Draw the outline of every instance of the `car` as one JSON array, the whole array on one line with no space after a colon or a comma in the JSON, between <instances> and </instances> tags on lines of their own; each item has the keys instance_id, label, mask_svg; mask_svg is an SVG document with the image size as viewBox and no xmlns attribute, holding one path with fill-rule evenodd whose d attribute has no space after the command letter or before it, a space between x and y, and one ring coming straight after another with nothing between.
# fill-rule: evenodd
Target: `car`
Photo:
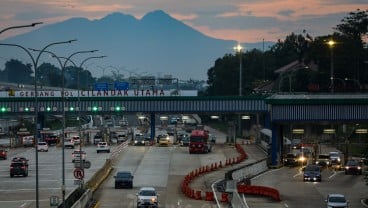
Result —
<instances>
[{"instance_id":1,"label":"car","mask_svg":"<svg viewBox=\"0 0 368 208\"><path fill-rule=\"evenodd\" d=\"M56 135L48 135L45 139L45 143L46 141L48 145L55 145L59 143L59 137Z\"/></svg>"},{"instance_id":2,"label":"car","mask_svg":"<svg viewBox=\"0 0 368 208\"><path fill-rule=\"evenodd\" d=\"M78 150L74 150L72 154L72 160L73 164L75 162L79 162L82 157L83 162L84 161L86 160L86 156L87 156L85 151Z\"/></svg>"},{"instance_id":3,"label":"car","mask_svg":"<svg viewBox=\"0 0 368 208\"><path fill-rule=\"evenodd\" d=\"M358 162L360 161L354 160L348 160L345 166L345 175L352 174L356 175L356 174L358 175L362 175L362 167L360 163Z\"/></svg>"},{"instance_id":4,"label":"car","mask_svg":"<svg viewBox=\"0 0 368 208\"><path fill-rule=\"evenodd\" d=\"M117 143L122 143L126 141L127 141L127 136L125 132L121 133L118 133L117 136Z\"/></svg>"},{"instance_id":5,"label":"car","mask_svg":"<svg viewBox=\"0 0 368 208\"><path fill-rule=\"evenodd\" d=\"M23 175L21 176L27 177L28 175L28 160L24 157L16 157L12 159L10 166L10 176L11 178L18 175Z\"/></svg>"},{"instance_id":6,"label":"car","mask_svg":"<svg viewBox=\"0 0 368 208\"><path fill-rule=\"evenodd\" d=\"M307 165L304 169L303 177L303 181L317 181L321 182L322 181L321 168L320 166L311 164L309 165Z\"/></svg>"},{"instance_id":7,"label":"car","mask_svg":"<svg viewBox=\"0 0 368 208\"><path fill-rule=\"evenodd\" d=\"M135 146L140 146L138 145L145 146L146 142L144 136L142 135L136 135L133 142Z\"/></svg>"},{"instance_id":8,"label":"car","mask_svg":"<svg viewBox=\"0 0 368 208\"><path fill-rule=\"evenodd\" d=\"M0 148L0 158L4 160L8 159L7 158L7 150L4 148Z\"/></svg>"},{"instance_id":9,"label":"car","mask_svg":"<svg viewBox=\"0 0 368 208\"><path fill-rule=\"evenodd\" d=\"M170 138L168 134L164 135L161 135L159 138L159 142L158 142L160 146L169 146L170 142Z\"/></svg>"},{"instance_id":10,"label":"car","mask_svg":"<svg viewBox=\"0 0 368 208\"><path fill-rule=\"evenodd\" d=\"M293 153L290 153L286 154L286 155L284 159L284 165L287 166L291 167L292 166L297 166L299 164L298 155L298 154Z\"/></svg>"},{"instance_id":11,"label":"car","mask_svg":"<svg viewBox=\"0 0 368 208\"><path fill-rule=\"evenodd\" d=\"M136 195L137 197L137 208L143 208L147 207L158 208L158 194L154 187L142 187Z\"/></svg>"},{"instance_id":12,"label":"car","mask_svg":"<svg viewBox=\"0 0 368 208\"><path fill-rule=\"evenodd\" d=\"M323 168L326 167L331 166L331 163L329 154L319 154L317 157L316 161L315 162L316 165L318 165Z\"/></svg>"},{"instance_id":13,"label":"car","mask_svg":"<svg viewBox=\"0 0 368 208\"><path fill-rule=\"evenodd\" d=\"M125 187L133 189L133 179L134 177L131 172L127 171L120 171L114 176L115 180L115 189L121 188Z\"/></svg>"},{"instance_id":14,"label":"car","mask_svg":"<svg viewBox=\"0 0 368 208\"><path fill-rule=\"evenodd\" d=\"M97 153L104 152L110 153L110 147L107 142L99 142L97 145L96 153L97 151Z\"/></svg>"},{"instance_id":15,"label":"car","mask_svg":"<svg viewBox=\"0 0 368 208\"><path fill-rule=\"evenodd\" d=\"M360 159L360 163L366 165L368 165L368 153L365 154L364 153Z\"/></svg>"},{"instance_id":16,"label":"car","mask_svg":"<svg viewBox=\"0 0 368 208\"><path fill-rule=\"evenodd\" d=\"M103 138L101 133L98 133L94 136L93 140L93 144L96 145L100 142L103 141Z\"/></svg>"},{"instance_id":17,"label":"car","mask_svg":"<svg viewBox=\"0 0 368 208\"><path fill-rule=\"evenodd\" d=\"M74 145L79 145L81 142L81 140L79 136L73 136L72 139L74 143Z\"/></svg>"},{"instance_id":18,"label":"car","mask_svg":"<svg viewBox=\"0 0 368 208\"><path fill-rule=\"evenodd\" d=\"M331 163L331 165L337 165L341 163L341 158L339 152L329 152L330 159Z\"/></svg>"},{"instance_id":19,"label":"car","mask_svg":"<svg viewBox=\"0 0 368 208\"><path fill-rule=\"evenodd\" d=\"M186 134L182 136L180 143L181 146L189 146L190 140L190 139L189 135Z\"/></svg>"},{"instance_id":20,"label":"car","mask_svg":"<svg viewBox=\"0 0 368 208\"><path fill-rule=\"evenodd\" d=\"M37 151L42 152L48 152L48 146L47 142L38 142L37 145Z\"/></svg>"},{"instance_id":21,"label":"car","mask_svg":"<svg viewBox=\"0 0 368 208\"><path fill-rule=\"evenodd\" d=\"M22 143L24 147L34 147L34 136L24 136L22 139Z\"/></svg>"},{"instance_id":22,"label":"car","mask_svg":"<svg viewBox=\"0 0 368 208\"><path fill-rule=\"evenodd\" d=\"M209 140L214 144L216 144L216 136L212 134L209 134Z\"/></svg>"},{"instance_id":23,"label":"car","mask_svg":"<svg viewBox=\"0 0 368 208\"><path fill-rule=\"evenodd\" d=\"M328 194L326 199L325 201L327 204L327 208L348 208L349 204L349 202L343 194Z\"/></svg>"},{"instance_id":24,"label":"car","mask_svg":"<svg viewBox=\"0 0 368 208\"><path fill-rule=\"evenodd\" d=\"M301 139L293 139L291 142L291 148L294 149L301 149L301 145L302 143Z\"/></svg>"},{"instance_id":25,"label":"car","mask_svg":"<svg viewBox=\"0 0 368 208\"><path fill-rule=\"evenodd\" d=\"M74 149L75 145L74 147L74 140L71 138L65 138L64 141L64 146L65 148L69 148Z\"/></svg>"}]
</instances>

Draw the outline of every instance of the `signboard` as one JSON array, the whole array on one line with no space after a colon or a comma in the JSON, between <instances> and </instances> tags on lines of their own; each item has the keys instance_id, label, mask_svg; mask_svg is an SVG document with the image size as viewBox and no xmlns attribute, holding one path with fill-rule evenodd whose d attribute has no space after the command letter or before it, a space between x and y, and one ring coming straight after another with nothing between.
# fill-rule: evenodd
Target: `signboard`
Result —
<instances>
[{"instance_id":1,"label":"signboard","mask_svg":"<svg viewBox=\"0 0 368 208\"><path fill-rule=\"evenodd\" d=\"M89 161L82 161L82 163L81 162L79 161L75 161L74 166L75 168L79 168L88 169L91 167L91 162ZM82 165L81 167L81 163Z\"/></svg>"},{"instance_id":2,"label":"signboard","mask_svg":"<svg viewBox=\"0 0 368 208\"><path fill-rule=\"evenodd\" d=\"M117 90L128 90L129 88L129 83L127 82L115 82L114 85L114 89Z\"/></svg>"},{"instance_id":3,"label":"signboard","mask_svg":"<svg viewBox=\"0 0 368 208\"><path fill-rule=\"evenodd\" d=\"M83 180L76 179L78 180L74 180L74 185L79 185L83 184Z\"/></svg>"},{"instance_id":4,"label":"signboard","mask_svg":"<svg viewBox=\"0 0 368 208\"><path fill-rule=\"evenodd\" d=\"M106 90L79 90L81 91L73 90L68 90L64 91L64 97L68 98L71 97L90 97L88 98L97 97L153 97L172 96L172 93L178 89L165 90L163 89L143 89L137 90L139 89L131 90L108 90L106 87ZM51 90L49 91L38 91L37 96L40 97L49 97L47 98L61 97L61 91L55 91ZM35 92L33 91L21 90L23 91L16 91L14 96L11 98L30 98L35 97ZM180 90L180 96L198 96L198 91L196 90ZM27 108L21 107L24 109L21 111L30 111L31 113L35 109L31 107ZM0 90L0 98L8 97L6 93ZM98 86L99 89L104 89L104 86Z\"/></svg>"},{"instance_id":5,"label":"signboard","mask_svg":"<svg viewBox=\"0 0 368 208\"><path fill-rule=\"evenodd\" d=\"M75 168L73 173L75 178L78 179L83 179L84 177L84 170L80 168Z\"/></svg>"},{"instance_id":6,"label":"signboard","mask_svg":"<svg viewBox=\"0 0 368 208\"><path fill-rule=\"evenodd\" d=\"M94 83L94 90L100 91L107 90L108 90L108 83L106 82L101 82L97 83Z\"/></svg>"},{"instance_id":7,"label":"signboard","mask_svg":"<svg viewBox=\"0 0 368 208\"><path fill-rule=\"evenodd\" d=\"M50 196L50 206L53 207L57 207L59 204L59 197L57 196Z\"/></svg>"}]
</instances>

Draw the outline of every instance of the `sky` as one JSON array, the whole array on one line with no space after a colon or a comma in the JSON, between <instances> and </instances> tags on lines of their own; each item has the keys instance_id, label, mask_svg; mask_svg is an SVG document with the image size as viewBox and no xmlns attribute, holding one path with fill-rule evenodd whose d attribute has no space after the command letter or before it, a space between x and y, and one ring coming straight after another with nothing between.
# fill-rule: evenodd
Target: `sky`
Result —
<instances>
[{"instance_id":1,"label":"sky","mask_svg":"<svg viewBox=\"0 0 368 208\"><path fill-rule=\"evenodd\" d=\"M174 18L203 33L208 36L215 38L250 43L254 42L283 40L288 35L292 33L301 34L303 29L313 37L332 34L334 28L350 12L368 9L368 4L366 0L105 0L104 0L0 0L0 30L13 26L26 25L36 22L43 22L43 24L36 27L63 21L75 17L84 17L91 20L102 18L111 13L118 12L134 16L139 19L147 13L156 10L162 10ZM36 28L22 28L6 31L0 34L0 39L31 31Z\"/></svg>"}]
</instances>

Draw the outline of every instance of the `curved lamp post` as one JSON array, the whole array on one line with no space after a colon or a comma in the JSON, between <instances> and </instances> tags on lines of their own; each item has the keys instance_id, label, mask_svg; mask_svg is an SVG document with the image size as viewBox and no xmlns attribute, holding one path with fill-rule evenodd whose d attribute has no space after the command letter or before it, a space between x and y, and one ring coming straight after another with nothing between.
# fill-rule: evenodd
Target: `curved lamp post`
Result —
<instances>
[{"instance_id":1,"label":"curved lamp post","mask_svg":"<svg viewBox=\"0 0 368 208\"><path fill-rule=\"evenodd\" d=\"M359 88L359 92L363 91L362 90L362 86L360 82L359 81L359 80L347 78L347 77L343 80L347 81L351 81L355 83L356 83L356 84Z\"/></svg>"},{"instance_id":2,"label":"curved lamp post","mask_svg":"<svg viewBox=\"0 0 368 208\"><path fill-rule=\"evenodd\" d=\"M0 34L8 30L20 28L31 27L33 27L39 24L43 24L43 22L38 22L34 23L27 25L14 26L3 29L0 31Z\"/></svg>"},{"instance_id":3,"label":"curved lamp post","mask_svg":"<svg viewBox=\"0 0 368 208\"><path fill-rule=\"evenodd\" d=\"M57 59L60 65L62 72L62 89L61 93L62 101L62 129L62 138L61 136L62 142L62 188L61 186L62 192L62 200L63 206L64 208L66 207L65 202L65 189L66 191L65 182L65 149L64 145L65 139L65 125L66 127L65 119L66 115L65 110L65 85L64 74L66 65L69 61L73 63L75 63L70 59L75 55L85 53L93 53L99 50L80 51L72 53L71 55L66 58L62 57L59 57L54 53L50 51L44 51L46 50L42 51L50 54L55 58ZM64 63L61 62L61 58L65 59ZM39 51L41 50L31 49L29 49L35 51Z\"/></svg>"},{"instance_id":4,"label":"curved lamp post","mask_svg":"<svg viewBox=\"0 0 368 208\"><path fill-rule=\"evenodd\" d=\"M8 44L0 43L0 45L7 46L11 46L20 48L26 52L31 59L33 64L34 70L34 81L35 101L35 130L34 137L35 141L39 139L37 138L38 130L38 107L39 109L38 102L37 80L38 74L38 69L37 71L38 66L38 62L41 55L48 47L55 45L69 43L76 41L77 40L68 40L70 41L57 42L51 43L47 45L41 50L39 50L39 52L36 58L33 57L30 51L26 48L20 45L16 44ZM38 163L38 151L35 151L36 169L36 208L39 208L39 184Z\"/></svg>"}]
</instances>

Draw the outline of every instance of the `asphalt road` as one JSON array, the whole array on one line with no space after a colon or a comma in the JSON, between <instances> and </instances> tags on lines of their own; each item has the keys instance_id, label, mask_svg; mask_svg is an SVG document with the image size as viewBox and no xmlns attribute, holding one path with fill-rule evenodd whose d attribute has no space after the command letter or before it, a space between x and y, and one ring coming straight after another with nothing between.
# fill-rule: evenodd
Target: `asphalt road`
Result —
<instances>
[{"instance_id":1,"label":"asphalt road","mask_svg":"<svg viewBox=\"0 0 368 208\"><path fill-rule=\"evenodd\" d=\"M13 208L21 208L36 207L36 171L35 148L25 148L22 147L14 149L10 149L8 153L8 160L0 160L0 207ZM50 207L50 196L58 196L61 202L62 198L61 185L62 187L62 153L61 148L53 146L49 148L48 152L38 152L39 164L38 168L39 172L39 203L40 207ZM87 160L91 161L91 169L85 169L85 181L89 179L97 170L101 168L109 154L101 153L97 154L95 146L83 147L87 154ZM19 177L10 178L9 172L9 168L11 161L11 157L20 156L26 157L29 161L29 173L28 177L19 176ZM66 195L79 186L73 184L75 179L73 174L74 166L72 162L72 155L73 149L65 149L65 179Z\"/></svg>"}]
</instances>

